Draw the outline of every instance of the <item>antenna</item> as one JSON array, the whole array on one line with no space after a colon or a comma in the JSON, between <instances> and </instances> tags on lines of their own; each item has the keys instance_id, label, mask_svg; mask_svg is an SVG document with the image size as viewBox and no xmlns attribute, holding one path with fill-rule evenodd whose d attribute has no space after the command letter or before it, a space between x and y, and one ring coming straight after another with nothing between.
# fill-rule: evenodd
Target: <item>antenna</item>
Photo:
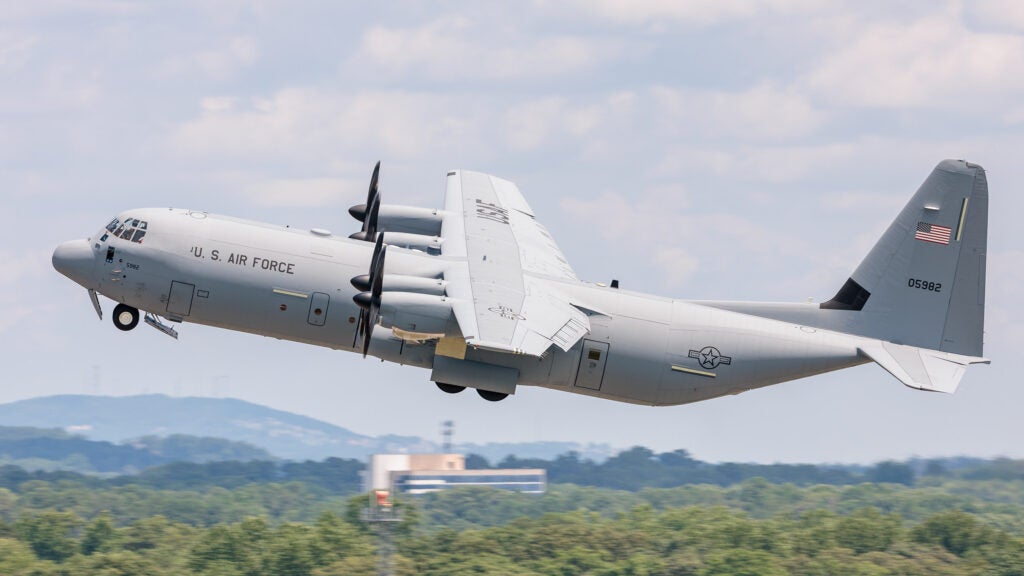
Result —
<instances>
[{"instance_id":1,"label":"antenna","mask_svg":"<svg viewBox=\"0 0 1024 576\"><path fill-rule=\"evenodd\" d=\"M454 422L450 420L447 420L442 423L443 449L443 453L448 454L452 453L452 444L451 440L453 434Z\"/></svg>"}]
</instances>

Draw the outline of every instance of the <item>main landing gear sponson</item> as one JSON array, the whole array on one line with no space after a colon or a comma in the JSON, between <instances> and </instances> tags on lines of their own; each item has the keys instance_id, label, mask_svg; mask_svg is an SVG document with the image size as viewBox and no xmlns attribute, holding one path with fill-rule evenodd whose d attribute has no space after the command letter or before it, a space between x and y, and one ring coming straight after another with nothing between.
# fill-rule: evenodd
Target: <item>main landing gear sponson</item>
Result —
<instances>
[{"instance_id":1,"label":"main landing gear sponson","mask_svg":"<svg viewBox=\"0 0 1024 576\"><path fill-rule=\"evenodd\" d=\"M112 316L112 320L114 324L119 330L126 331L132 330L138 325L139 319L139 312L136 308L122 304L118 304L114 309Z\"/></svg>"},{"instance_id":2,"label":"main landing gear sponson","mask_svg":"<svg viewBox=\"0 0 1024 576\"><path fill-rule=\"evenodd\" d=\"M505 399L509 394L477 389L477 393L484 399L492 402L496 402ZM441 382L435 382L438 388L446 393L453 394L459 393L465 390L464 386L449 384Z\"/></svg>"},{"instance_id":3,"label":"main landing gear sponson","mask_svg":"<svg viewBox=\"0 0 1024 576\"><path fill-rule=\"evenodd\" d=\"M439 382L435 382L438 388L443 391L450 394L455 394L463 391L466 388L463 386L456 385Z\"/></svg>"},{"instance_id":4,"label":"main landing gear sponson","mask_svg":"<svg viewBox=\"0 0 1024 576\"><path fill-rule=\"evenodd\" d=\"M490 391L481 389L477 389L477 393L484 399L492 402L496 402L505 399L509 394Z\"/></svg>"}]
</instances>

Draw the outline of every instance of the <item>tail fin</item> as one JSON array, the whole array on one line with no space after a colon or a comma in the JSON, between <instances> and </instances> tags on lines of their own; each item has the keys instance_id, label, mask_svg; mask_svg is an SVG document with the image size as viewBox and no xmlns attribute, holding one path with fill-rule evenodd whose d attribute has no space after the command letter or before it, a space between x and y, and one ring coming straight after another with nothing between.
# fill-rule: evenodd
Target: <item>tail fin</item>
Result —
<instances>
[{"instance_id":1,"label":"tail fin","mask_svg":"<svg viewBox=\"0 0 1024 576\"><path fill-rule=\"evenodd\" d=\"M832 299L819 305L822 309L852 311L857 313L841 314L838 330L894 343L972 357L982 357L985 289L988 201L987 178L982 166L958 160L946 160L939 163L874 247Z\"/></svg>"}]
</instances>

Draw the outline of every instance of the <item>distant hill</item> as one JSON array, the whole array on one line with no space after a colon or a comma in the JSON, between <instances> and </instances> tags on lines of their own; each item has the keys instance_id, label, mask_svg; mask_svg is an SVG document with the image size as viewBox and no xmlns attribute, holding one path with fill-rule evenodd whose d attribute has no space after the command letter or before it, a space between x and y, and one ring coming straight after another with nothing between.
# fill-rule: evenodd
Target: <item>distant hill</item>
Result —
<instances>
[{"instance_id":1,"label":"distant hill","mask_svg":"<svg viewBox=\"0 0 1024 576\"><path fill-rule=\"evenodd\" d=\"M300 460L309 459L319 460L329 456L365 456L376 448L376 440L318 420L234 399L185 397L177 398L155 394L119 397L79 395L62 395L36 398L0 405L0 425L60 428L91 439L118 443L145 437L164 437L179 434L204 437L212 437L247 443L264 449L277 457Z\"/></svg>"},{"instance_id":2,"label":"distant hill","mask_svg":"<svg viewBox=\"0 0 1024 576\"><path fill-rule=\"evenodd\" d=\"M366 436L326 422L236 399L187 397L179 398L154 394L122 397L80 395L65 395L42 397L0 405L0 426L58 428L91 440L152 446L156 439L176 435L216 438L245 443L266 450L275 457L290 460L322 460L329 457L364 458L373 453L406 453L439 451L439 444L416 437L391 435L378 437ZM612 455L613 451L608 445L583 445L566 442L537 442L539 443L455 445L455 450L480 454L495 462L511 454L526 458L552 458L569 451L576 451L583 457L600 461ZM171 447L156 448L166 452Z\"/></svg>"},{"instance_id":3,"label":"distant hill","mask_svg":"<svg viewBox=\"0 0 1024 576\"><path fill-rule=\"evenodd\" d=\"M218 461L240 461L267 460L273 458L268 452L249 444L214 438L205 438L183 435L174 435L166 438L148 437L126 444L115 444L111 442L92 440L57 429L46 429L27 427L0 427L0 465L13 464L29 470L68 470L86 473L117 474L133 473L151 467L174 462L203 463Z\"/></svg>"}]
</instances>

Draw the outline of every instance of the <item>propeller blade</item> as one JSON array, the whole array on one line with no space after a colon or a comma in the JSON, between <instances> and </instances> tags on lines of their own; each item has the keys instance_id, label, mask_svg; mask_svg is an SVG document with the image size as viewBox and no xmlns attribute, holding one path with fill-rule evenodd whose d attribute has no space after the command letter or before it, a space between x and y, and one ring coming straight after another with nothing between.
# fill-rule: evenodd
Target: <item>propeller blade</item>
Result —
<instances>
[{"instance_id":1,"label":"propeller blade","mask_svg":"<svg viewBox=\"0 0 1024 576\"><path fill-rule=\"evenodd\" d=\"M364 321L365 311L361 309L359 315L356 325L356 329L354 332L354 336L352 346L354 349L359 339L362 334L362 329Z\"/></svg>"},{"instance_id":2,"label":"propeller blade","mask_svg":"<svg viewBox=\"0 0 1024 576\"><path fill-rule=\"evenodd\" d=\"M360 307L360 311L353 342L353 348L360 337L364 337L364 358L368 349L372 328L376 321L377 312L373 310L375 306L379 310L380 300L382 289L383 264L385 249L383 235L379 235L376 239L369 267L369 274L360 275L351 279L351 283L360 292L353 296L353 301Z\"/></svg>"},{"instance_id":3,"label":"propeller blade","mask_svg":"<svg viewBox=\"0 0 1024 576\"><path fill-rule=\"evenodd\" d=\"M366 300L365 295L369 295L363 346L363 356L366 357L372 337L372 332L378 321L382 296L384 265L387 247L380 239L377 245L380 249L371 272L372 282L371 291L368 293L364 292L357 295L357 303L361 304L359 300Z\"/></svg>"},{"instance_id":4,"label":"propeller blade","mask_svg":"<svg viewBox=\"0 0 1024 576\"><path fill-rule=\"evenodd\" d=\"M367 196L367 200L365 204L356 205L350 208L349 212L352 217L359 221L365 221L367 213L367 208L372 205L374 200L378 195L378 185L380 166L380 161L378 161L373 170Z\"/></svg>"},{"instance_id":5,"label":"propeller blade","mask_svg":"<svg viewBox=\"0 0 1024 576\"><path fill-rule=\"evenodd\" d=\"M370 292L372 289L373 273L377 266L379 260L383 251L383 235L379 235L376 241L372 255L369 268L369 274L365 274L354 277L350 281L355 288L361 292Z\"/></svg>"},{"instance_id":6,"label":"propeller blade","mask_svg":"<svg viewBox=\"0 0 1024 576\"><path fill-rule=\"evenodd\" d=\"M380 205L380 198L378 194L374 199L371 204L361 230L351 235L349 238L367 241L375 241L377 234L378 220Z\"/></svg>"},{"instance_id":7,"label":"propeller blade","mask_svg":"<svg viewBox=\"0 0 1024 576\"><path fill-rule=\"evenodd\" d=\"M374 327L377 321L377 314L378 310L376 307L372 307L367 315L367 328L363 336L363 346L362 353L364 358L368 355L368 351L372 338L373 327Z\"/></svg>"}]
</instances>

